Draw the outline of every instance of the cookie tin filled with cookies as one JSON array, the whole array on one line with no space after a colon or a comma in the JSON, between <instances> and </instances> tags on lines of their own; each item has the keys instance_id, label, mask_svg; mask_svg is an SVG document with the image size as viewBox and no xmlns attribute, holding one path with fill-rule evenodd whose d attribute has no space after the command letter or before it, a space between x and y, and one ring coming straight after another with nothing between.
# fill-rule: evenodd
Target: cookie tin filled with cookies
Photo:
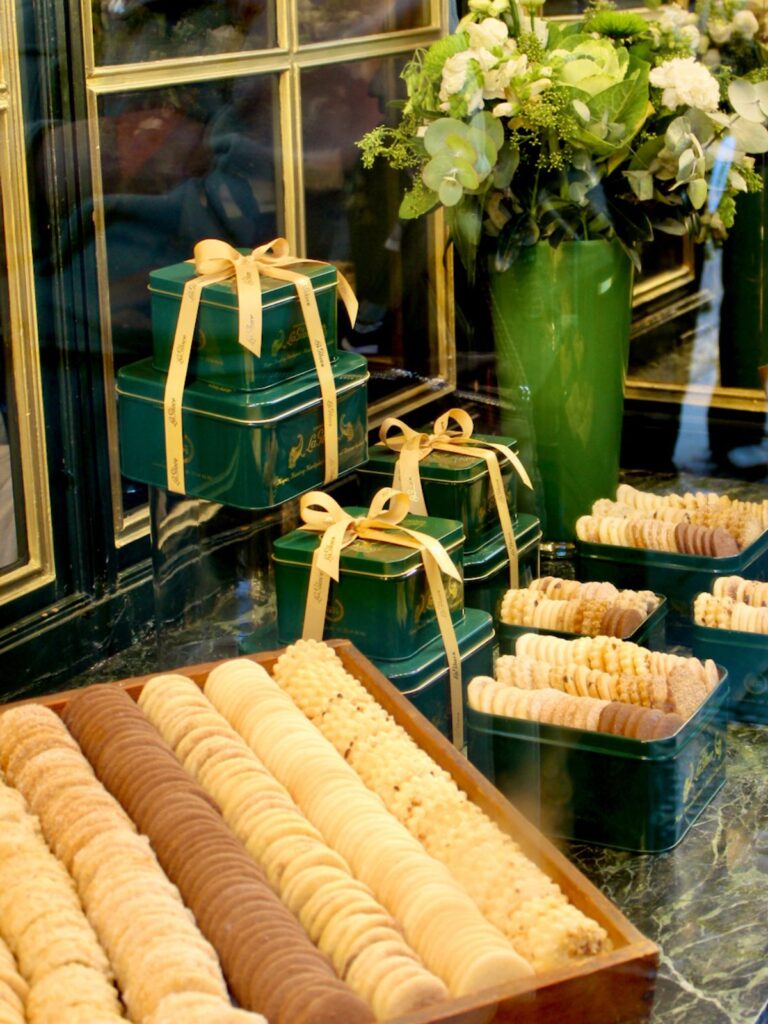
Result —
<instances>
[{"instance_id":1,"label":"cookie tin filled with cookies","mask_svg":"<svg viewBox=\"0 0 768 1024\"><path fill-rule=\"evenodd\" d=\"M727 672L711 663L651 650L612 637L583 638L573 641L530 634L518 639L517 655L498 658L495 679L479 677L469 683L466 719L468 758L547 832L558 837L640 852L661 852L677 845L725 780L726 721L724 712L729 694Z\"/></svg>"},{"instance_id":2,"label":"cookie tin filled with cookies","mask_svg":"<svg viewBox=\"0 0 768 1024\"><path fill-rule=\"evenodd\" d=\"M722 576L738 575L764 580L768 574L768 503L737 501L727 496L700 492L696 493L655 495L621 484L614 502L603 498L595 503L591 515L581 517L576 523L579 575L582 580L608 580L621 589L627 587L664 594L668 599L671 613L668 625L676 637L686 640L692 602L697 593L709 590L714 580Z\"/></svg>"},{"instance_id":3,"label":"cookie tin filled with cookies","mask_svg":"<svg viewBox=\"0 0 768 1024\"><path fill-rule=\"evenodd\" d=\"M727 668L731 685L728 711L729 719L768 725L768 583L733 576L717 578L712 587L712 592L699 594L694 601L691 643L697 655L714 659Z\"/></svg>"},{"instance_id":4,"label":"cookie tin filled with cookies","mask_svg":"<svg viewBox=\"0 0 768 1024\"><path fill-rule=\"evenodd\" d=\"M517 638L528 632L571 639L583 636L606 635L628 640L659 650L665 647L666 597L647 591L620 590L610 582L592 581L585 583L558 577L541 577L530 581L527 586L505 592L501 605L497 631L501 653L514 654Z\"/></svg>"},{"instance_id":5,"label":"cookie tin filled with cookies","mask_svg":"<svg viewBox=\"0 0 768 1024\"><path fill-rule=\"evenodd\" d=\"M484 610L493 616L494 624L498 625L502 599L509 586L509 557L503 537L498 535L473 552L465 553L464 570L465 600L468 606ZM518 575L521 586L525 586L539 575L539 550L542 534L540 520L535 516L521 512L515 521L514 528L518 560Z\"/></svg>"}]
</instances>

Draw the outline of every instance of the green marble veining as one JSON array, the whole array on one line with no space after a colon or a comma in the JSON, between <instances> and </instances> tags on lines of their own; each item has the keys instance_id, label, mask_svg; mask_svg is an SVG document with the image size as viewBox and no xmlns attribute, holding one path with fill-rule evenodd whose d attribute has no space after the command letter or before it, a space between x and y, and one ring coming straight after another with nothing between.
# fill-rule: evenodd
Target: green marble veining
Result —
<instances>
[{"instance_id":1,"label":"green marble veining","mask_svg":"<svg viewBox=\"0 0 768 1024\"><path fill-rule=\"evenodd\" d=\"M652 1023L661 1024L763 1024L762 1012L768 1001L768 749L768 729L730 725L726 783L677 848L662 855L638 855L572 843L565 853L626 915L648 937L659 944L662 954Z\"/></svg>"}]
</instances>

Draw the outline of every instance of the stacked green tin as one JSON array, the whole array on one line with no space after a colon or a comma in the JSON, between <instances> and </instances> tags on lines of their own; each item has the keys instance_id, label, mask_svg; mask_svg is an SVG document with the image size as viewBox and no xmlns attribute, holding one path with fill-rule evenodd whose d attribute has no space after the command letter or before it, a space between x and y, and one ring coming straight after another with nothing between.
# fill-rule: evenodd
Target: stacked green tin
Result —
<instances>
[{"instance_id":1,"label":"stacked green tin","mask_svg":"<svg viewBox=\"0 0 768 1024\"><path fill-rule=\"evenodd\" d=\"M500 624L500 614L503 597L510 586L509 559L503 536L499 533L473 552L465 554L464 573L466 602L468 606L483 610L491 615L498 631ZM540 520L532 515L520 513L514 522L515 541L517 545L519 586L526 587L531 581L539 576L540 546L542 534Z\"/></svg>"}]
</instances>

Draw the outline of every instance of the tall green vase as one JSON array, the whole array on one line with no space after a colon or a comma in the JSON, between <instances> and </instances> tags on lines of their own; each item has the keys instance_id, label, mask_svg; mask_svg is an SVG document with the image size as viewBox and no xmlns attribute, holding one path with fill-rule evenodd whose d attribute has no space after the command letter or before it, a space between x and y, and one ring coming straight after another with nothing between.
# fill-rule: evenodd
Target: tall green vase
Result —
<instances>
[{"instance_id":1,"label":"tall green vase","mask_svg":"<svg viewBox=\"0 0 768 1024\"><path fill-rule=\"evenodd\" d=\"M556 250L542 242L524 251L507 271L490 274L490 298L504 433L518 438L523 458L532 469L536 485L536 511L542 516L545 539L567 542L575 538L575 522L598 497L613 496L618 479L624 391L631 312L632 269L629 259L615 241L563 242Z\"/></svg>"}]
</instances>

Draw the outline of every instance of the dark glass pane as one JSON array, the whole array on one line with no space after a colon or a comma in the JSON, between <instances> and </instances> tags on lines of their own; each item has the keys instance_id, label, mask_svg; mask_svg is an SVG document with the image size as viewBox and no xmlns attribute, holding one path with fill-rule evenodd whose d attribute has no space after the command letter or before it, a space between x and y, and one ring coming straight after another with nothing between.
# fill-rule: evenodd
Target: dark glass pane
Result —
<instances>
[{"instance_id":1,"label":"dark glass pane","mask_svg":"<svg viewBox=\"0 0 768 1024\"><path fill-rule=\"evenodd\" d=\"M252 76L226 81L151 90L101 97L99 113L100 143L106 229L107 269L115 368L152 354L152 343L148 278L149 271L191 258L195 243L204 238L220 238L235 246L251 248L276 236L281 226L278 163L274 150L277 129L276 82L272 76ZM129 508L145 496L132 486L125 497Z\"/></svg>"},{"instance_id":2,"label":"dark glass pane","mask_svg":"<svg viewBox=\"0 0 768 1024\"><path fill-rule=\"evenodd\" d=\"M298 0L299 32L301 42L314 42L391 32L423 27L429 25L429 5L427 0L383 0L374 4L367 0Z\"/></svg>"},{"instance_id":3,"label":"dark glass pane","mask_svg":"<svg viewBox=\"0 0 768 1024\"><path fill-rule=\"evenodd\" d=\"M95 57L98 65L109 65L264 49L275 45L275 0L202 0L180 3L169 0L92 0Z\"/></svg>"},{"instance_id":4,"label":"dark glass pane","mask_svg":"<svg viewBox=\"0 0 768 1024\"><path fill-rule=\"evenodd\" d=\"M2 192L0 192L0 572L25 557L25 534L23 512L23 495L17 433L17 422L13 388L13 366L8 308L8 270L2 216Z\"/></svg>"},{"instance_id":5,"label":"dark glass pane","mask_svg":"<svg viewBox=\"0 0 768 1024\"><path fill-rule=\"evenodd\" d=\"M399 94L401 58L382 58L331 66L307 72L302 76L303 143L308 256L334 261L351 279L361 306L356 329L341 340L369 357L372 374L371 398L377 398L437 374L436 347L433 343L434 296L430 289L427 243L428 220L400 221L397 214L405 182L380 161L368 172L362 168L355 140L391 115L387 103Z\"/></svg>"}]
</instances>

